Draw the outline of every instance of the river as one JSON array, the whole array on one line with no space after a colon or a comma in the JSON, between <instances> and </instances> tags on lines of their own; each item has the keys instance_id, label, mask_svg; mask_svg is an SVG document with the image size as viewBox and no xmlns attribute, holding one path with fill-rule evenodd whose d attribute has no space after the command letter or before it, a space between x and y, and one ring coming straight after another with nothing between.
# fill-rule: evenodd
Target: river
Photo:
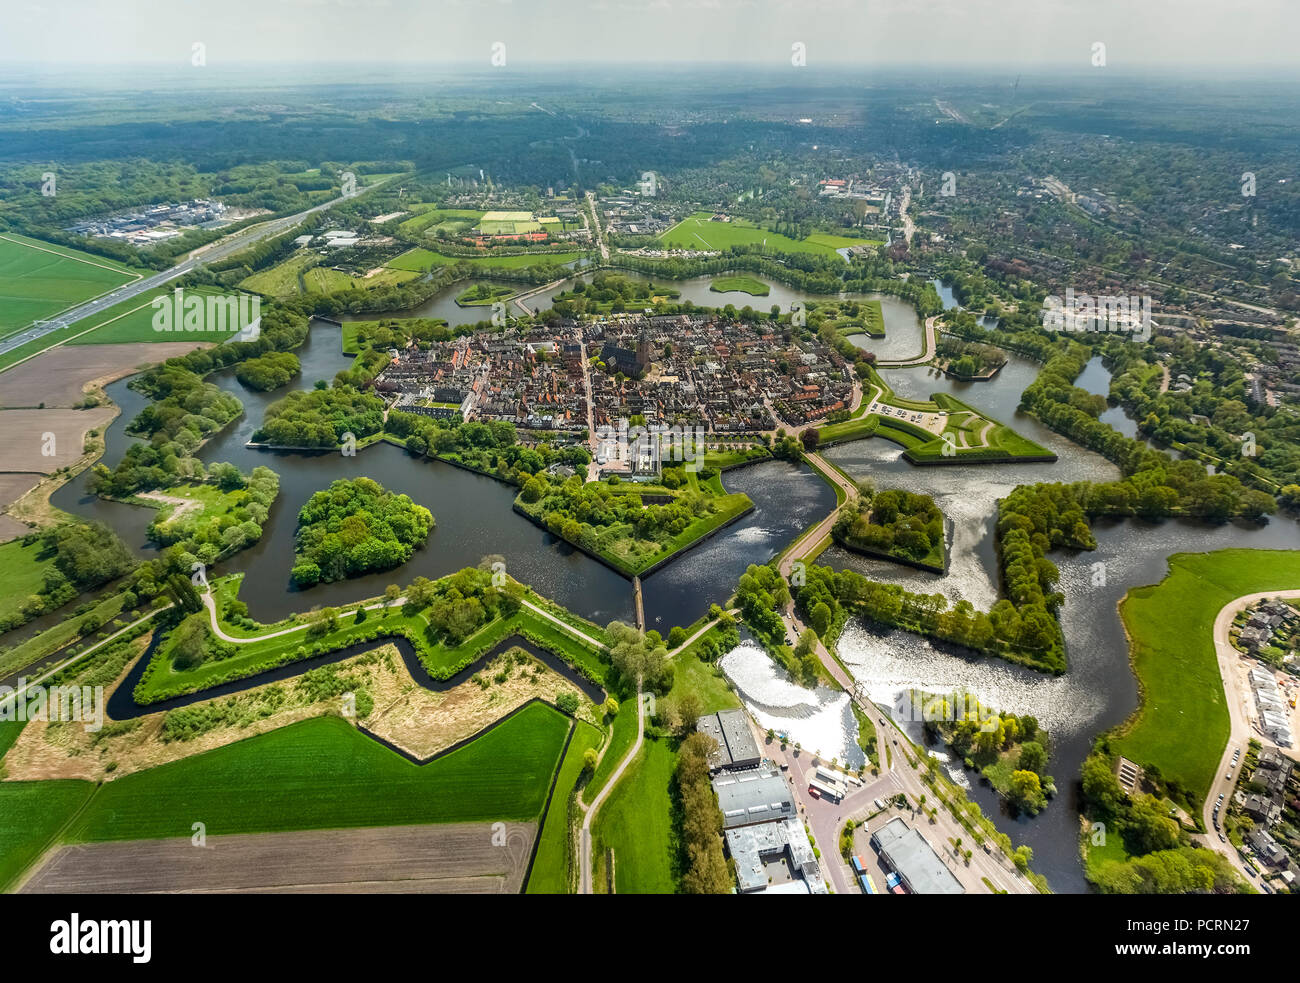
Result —
<instances>
[{"instance_id":1,"label":"river","mask_svg":"<svg viewBox=\"0 0 1300 983\"><path fill-rule=\"evenodd\" d=\"M889 706L907 688L971 690L984 703L1009 712L1034 714L1052 734L1050 769L1060 794L1039 817L1011 819L997 795L976 777L971 796L1017 840L1034 848L1034 866L1058 892L1087 891L1078 857L1077 779L1096 733L1122 722L1137 707L1137 690L1116 605L1129 589L1161 581L1169 554L1231 548L1300 549L1300 527L1292 520L1274 517L1265 527L1243 524L1211 526L1193 522L1102 521L1092 525L1099 546L1094 552L1059 551L1050 555L1061 571L1061 588L1067 599L1060 614L1071 664L1067 675L1051 678L995 659L980 659L910 634L853 621L839 642L840 659L877 702ZM944 593L951 601L965 599L986 611L1000 596L994 544L996 503L1018 484L1043 481L1111 480L1119 475L1114 465L1015 412L1018 395L1038 370L1035 364L1012 353L1008 364L993 383L961 383L936 376L926 367L889 370L886 377L901 395L920 398L939 391L951 392L1058 453L1056 464L981 465L916 468L901 460L902 449L880 440L859 441L825 450L822 454L855 477L871 479L877 488L894 487L930 494L951 522L951 567L943 576L860 557L833 546L818 561L920 591ZM1106 370L1099 362L1090 369L1097 386Z\"/></svg>"}]
</instances>

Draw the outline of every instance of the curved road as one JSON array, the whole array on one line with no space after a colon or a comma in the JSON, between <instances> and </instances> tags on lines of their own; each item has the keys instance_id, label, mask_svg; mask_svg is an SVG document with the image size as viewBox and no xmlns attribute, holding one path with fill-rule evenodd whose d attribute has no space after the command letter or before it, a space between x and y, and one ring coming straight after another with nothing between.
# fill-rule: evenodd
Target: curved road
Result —
<instances>
[{"instance_id":1,"label":"curved road","mask_svg":"<svg viewBox=\"0 0 1300 983\"><path fill-rule=\"evenodd\" d=\"M1226 804L1231 798L1240 763L1232 765L1232 754L1239 747L1244 755L1248 741L1254 737L1267 747L1277 745L1249 723L1251 693L1248 686L1238 686L1242 656L1231 644L1229 633L1233 620L1240 611L1259 601L1270 598L1300 599L1300 590L1256 592L1237 598L1225 605L1218 613L1213 627L1214 645L1230 719L1230 735L1222 753L1217 772L1204 802L1202 820L1207 832L1203 837L1204 844L1228 857L1239 870L1246 874L1247 869L1230 843L1220 842L1213 826L1213 808L1222 793ZM1226 778L1231 767L1233 779Z\"/></svg>"}]
</instances>

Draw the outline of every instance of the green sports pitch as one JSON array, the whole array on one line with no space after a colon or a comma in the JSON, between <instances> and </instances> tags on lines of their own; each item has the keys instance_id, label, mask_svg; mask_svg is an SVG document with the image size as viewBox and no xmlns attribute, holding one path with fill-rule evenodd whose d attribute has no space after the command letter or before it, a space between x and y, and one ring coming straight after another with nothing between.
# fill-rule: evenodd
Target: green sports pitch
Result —
<instances>
[{"instance_id":1,"label":"green sports pitch","mask_svg":"<svg viewBox=\"0 0 1300 983\"><path fill-rule=\"evenodd\" d=\"M114 261L9 233L0 233L0 337L8 336L38 320L51 318L64 310L138 279L140 275Z\"/></svg>"}]
</instances>

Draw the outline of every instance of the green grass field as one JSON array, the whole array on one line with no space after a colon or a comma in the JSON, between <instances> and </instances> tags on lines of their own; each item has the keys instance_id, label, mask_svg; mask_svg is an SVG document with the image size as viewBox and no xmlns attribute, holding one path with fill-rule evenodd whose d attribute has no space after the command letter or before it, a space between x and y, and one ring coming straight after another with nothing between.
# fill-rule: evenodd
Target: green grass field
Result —
<instances>
[{"instance_id":1,"label":"green grass field","mask_svg":"<svg viewBox=\"0 0 1300 983\"><path fill-rule=\"evenodd\" d=\"M202 754L118 779L103 786L66 834L69 841L86 842L189 835L192 822L204 821L209 835L451 822L536 820L542 809L568 728L569 719L545 704L531 704L470 744L423 766L412 764L335 717L314 718Z\"/></svg>"},{"instance_id":2,"label":"green grass field","mask_svg":"<svg viewBox=\"0 0 1300 983\"><path fill-rule=\"evenodd\" d=\"M715 222L711 220L712 212L702 211L687 217L660 236L660 242L669 248L725 250L734 245L763 245L770 250L791 253L812 253L820 255L838 255L835 249L847 246L869 244L868 240L814 234L803 240L795 240L781 234L765 230L746 220L733 217L730 222Z\"/></svg>"},{"instance_id":3,"label":"green grass field","mask_svg":"<svg viewBox=\"0 0 1300 983\"><path fill-rule=\"evenodd\" d=\"M278 264L245 278L240 284L241 288L279 299L294 297L309 293L327 294L340 291L396 285L417 278L419 273L413 270L385 268L371 276L355 276L332 268L311 250L301 250Z\"/></svg>"},{"instance_id":4,"label":"green grass field","mask_svg":"<svg viewBox=\"0 0 1300 983\"><path fill-rule=\"evenodd\" d=\"M836 249L862 245L882 245L884 240L870 239L863 239L849 236L820 233L812 233L804 241L832 249Z\"/></svg>"},{"instance_id":5,"label":"green grass field","mask_svg":"<svg viewBox=\"0 0 1300 983\"><path fill-rule=\"evenodd\" d=\"M40 857L61 830L94 793L96 785L83 781L62 780L34 782L0 782L0 890L6 889L14 878Z\"/></svg>"},{"instance_id":6,"label":"green grass field","mask_svg":"<svg viewBox=\"0 0 1300 983\"><path fill-rule=\"evenodd\" d=\"M770 292L770 286L762 280L751 276L737 275L717 278L710 285L710 290L721 293L738 291L754 296L767 296Z\"/></svg>"},{"instance_id":7,"label":"green grass field","mask_svg":"<svg viewBox=\"0 0 1300 983\"><path fill-rule=\"evenodd\" d=\"M67 308L98 296L139 278L139 274L112 260L9 233L0 234L0 337L4 337L40 319L48 319Z\"/></svg>"},{"instance_id":8,"label":"green grass field","mask_svg":"<svg viewBox=\"0 0 1300 983\"><path fill-rule=\"evenodd\" d=\"M741 707L741 703L722 672L715 664L703 662L696 654L697 649L713 634L720 630L716 627L672 659L674 670L674 682L667 698L675 702L688 693L692 693L700 699L702 712L709 713Z\"/></svg>"},{"instance_id":9,"label":"green grass field","mask_svg":"<svg viewBox=\"0 0 1300 983\"><path fill-rule=\"evenodd\" d=\"M66 341L69 345L86 345L145 342L204 342L219 343L230 337L230 332L185 331L181 330L165 331L156 330L152 324L156 312L151 303L157 296L172 296L174 287L169 286L145 292L96 315L92 318L84 319L73 326L76 336ZM228 294L214 287L185 287L185 296L203 297Z\"/></svg>"},{"instance_id":10,"label":"green grass field","mask_svg":"<svg viewBox=\"0 0 1300 983\"><path fill-rule=\"evenodd\" d=\"M1300 588L1300 551L1226 550L1210 553L1171 555L1168 575L1157 585L1131 589L1120 604L1120 613L1130 638L1130 657L1143 692L1140 710L1120 730L1112 745L1120 753L1143 766L1155 764L1166 779L1176 779L1201 800L1208 792L1231 729L1213 641L1213 623L1221 607L1239 596L1265 591Z\"/></svg>"},{"instance_id":11,"label":"green grass field","mask_svg":"<svg viewBox=\"0 0 1300 983\"><path fill-rule=\"evenodd\" d=\"M612 734L600 762L583 793L583 801L590 804L635 742L638 721L636 698L632 697L621 702L612 726Z\"/></svg>"},{"instance_id":12,"label":"green grass field","mask_svg":"<svg viewBox=\"0 0 1300 983\"><path fill-rule=\"evenodd\" d=\"M444 209L427 206L420 207L419 213L401 222L399 226L400 230L407 235L430 234L445 232L451 235L460 235L467 232L474 227L485 213L478 210L454 209Z\"/></svg>"},{"instance_id":13,"label":"green grass field","mask_svg":"<svg viewBox=\"0 0 1300 983\"><path fill-rule=\"evenodd\" d=\"M465 257L449 257L428 249L416 248L401 254L385 264L391 270L422 272L428 269L465 262L475 267L516 269L545 264L565 264L579 259L581 254L574 252Z\"/></svg>"},{"instance_id":14,"label":"green grass field","mask_svg":"<svg viewBox=\"0 0 1300 983\"><path fill-rule=\"evenodd\" d=\"M52 551L44 556L45 548L39 541L30 545L24 545L19 539L0 545L0 618L17 612L28 598L42 589L45 572L54 568Z\"/></svg>"},{"instance_id":15,"label":"green grass field","mask_svg":"<svg viewBox=\"0 0 1300 983\"><path fill-rule=\"evenodd\" d=\"M670 792L677 755L666 740L647 739L638 758L631 764L621 780L602 805L593 825L594 888L598 893L606 890L606 850L614 850L615 888L617 894L667 894L676 892L675 839Z\"/></svg>"},{"instance_id":16,"label":"green grass field","mask_svg":"<svg viewBox=\"0 0 1300 983\"><path fill-rule=\"evenodd\" d=\"M525 893L542 894L569 894L570 880L568 871L578 865L571 849L571 829L568 810L569 800L583 769L585 751L598 746L601 736L597 728L579 720L557 778L550 806L544 819L532 870Z\"/></svg>"}]
</instances>

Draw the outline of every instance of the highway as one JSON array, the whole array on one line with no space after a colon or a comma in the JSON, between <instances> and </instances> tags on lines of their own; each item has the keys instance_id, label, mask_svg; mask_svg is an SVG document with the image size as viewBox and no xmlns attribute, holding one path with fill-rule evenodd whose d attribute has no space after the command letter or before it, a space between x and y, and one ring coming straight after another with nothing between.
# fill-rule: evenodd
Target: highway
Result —
<instances>
[{"instance_id":1,"label":"highway","mask_svg":"<svg viewBox=\"0 0 1300 983\"><path fill-rule=\"evenodd\" d=\"M33 325L0 341L0 357L64 327L93 316L178 278L209 262L223 259L264 239L281 234L315 213L329 208L349 198L355 197L372 188L366 188L325 202L291 216L274 219L249 227L192 252L177 265L145 277L63 312L39 326Z\"/></svg>"}]
</instances>

